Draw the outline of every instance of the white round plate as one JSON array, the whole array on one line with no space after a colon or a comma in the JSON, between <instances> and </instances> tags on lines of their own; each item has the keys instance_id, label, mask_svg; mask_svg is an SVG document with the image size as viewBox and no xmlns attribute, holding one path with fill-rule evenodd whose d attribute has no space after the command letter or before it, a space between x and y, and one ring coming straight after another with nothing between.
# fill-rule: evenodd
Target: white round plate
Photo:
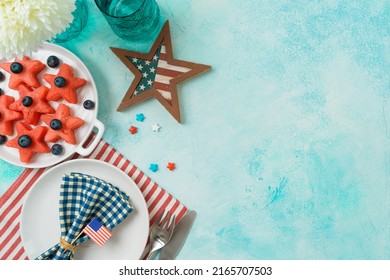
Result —
<instances>
[{"instance_id":1,"label":"white round plate","mask_svg":"<svg viewBox=\"0 0 390 280\"><path fill-rule=\"evenodd\" d=\"M58 141L64 148L64 153L60 156L55 156L50 153L45 153L35 154L29 163L20 162L18 149L8 147L5 145L0 145L0 158L14 165L31 168L38 168L51 166L63 161L71 156L76 152L85 156L92 152L98 143L104 131L104 125L97 119L98 105L98 98L97 89L93 78L88 69L78 57L68 50L60 46L49 43L44 43L43 46L29 56L30 59L39 60L47 66L37 76L41 84L50 88L50 86L43 78L43 74L57 74L60 66L56 68L51 68L46 65L46 59L51 55L56 55L61 61L61 63L68 63L74 70L75 76L87 80L87 84L77 90L78 104L71 104L62 99L57 102L49 102L51 106L56 110L60 103L68 105L71 109L71 114L84 120L85 122L81 127L75 130L77 145L68 144L62 140ZM2 88L5 94L13 96L15 100L19 99L19 95L18 91L12 90L8 86L10 74L2 70L5 76L4 80L0 82L0 88ZM91 133L94 127L98 128L98 132L93 142L85 149L83 145ZM95 107L92 111L84 109L83 102L88 99L95 102ZM10 139L16 136L16 130L13 136L6 136ZM41 120L37 125L45 125ZM3 59L0 64L8 61ZM52 143L48 143L50 148ZM15 61L12 58L10 61Z\"/></svg>"},{"instance_id":2,"label":"white round plate","mask_svg":"<svg viewBox=\"0 0 390 280\"><path fill-rule=\"evenodd\" d=\"M22 242L27 255L30 259L34 259L60 241L59 204L60 187L62 180L62 176L71 172L78 172L98 177L116 186L129 195L131 203L134 209L125 220L112 230L112 235L102 247L100 247L90 240L79 246L75 253L75 259L82 260L135 260L140 259L145 248L148 237L149 229L149 216L147 206L144 198L139 188L132 179L118 168L102 161L87 159L77 159L68 161L60 164L43 173L28 193L22 209L20 226Z\"/></svg>"}]
</instances>

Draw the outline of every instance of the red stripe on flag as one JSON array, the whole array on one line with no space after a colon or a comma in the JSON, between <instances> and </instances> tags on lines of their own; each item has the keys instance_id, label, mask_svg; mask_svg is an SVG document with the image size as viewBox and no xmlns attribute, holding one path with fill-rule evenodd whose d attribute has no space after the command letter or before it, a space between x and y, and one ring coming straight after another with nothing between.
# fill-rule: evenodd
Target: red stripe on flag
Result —
<instances>
[{"instance_id":1,"label":"red stripe on flag","mask_svg":"<svg viewBox=\"0 0 390 280\"><path fill-rule=\"evenodd\" d=\"M170 84L166 84L157 82L154 83L154 88L158 90L162 90L164 91L171 92Z\"/></svg>"},{"instance_id":2,"label":"red stripe on flag","mask_svg":"<svg viewBox=\"0 0 390 280\"><path fill-rule=\"evenodd\" d=\"M164 53L160 52L160 56L159 58L160 62L161 60L166 61L166 53Z\"/></svg>"},{"instance_id":3,"label":"red stripe on flag","mask_svg":"<svg viewBox=\"0 0 390 280\"><path fill-rule=\"evenodd\" d=\"M103 226L101 226L97 232L95 231L88 225L83 231L93 240L100 246L101 246L107 241L110 236L111 238L111 233L108 229Z\"/></svg>"},{"instance_id":4,"label":"red stripe on flag","mask_svg":"<svg viewBox=\"0 0 390 280\"><path fill-rule=\"evenodd\" d=\"M156 73L164 76L172 77L174 77L172 78L177 77L185 73L187 72L185 72L177 71L173 70L160 67L159 66L156 72Z\"/></svg>"},{"instance_id":5,"label":"red stripe on flag","mask_svg":"<svg viewBox=\"0 0 390 280\"><path fill-rule=\"evenodd\" d=\"M102 246L104 244L104 240L101 239L99 235L97 235L95 231L93 231L88 225L84 230L85 233L95 242L100 246Z\"/></svg>"}]
</instances>

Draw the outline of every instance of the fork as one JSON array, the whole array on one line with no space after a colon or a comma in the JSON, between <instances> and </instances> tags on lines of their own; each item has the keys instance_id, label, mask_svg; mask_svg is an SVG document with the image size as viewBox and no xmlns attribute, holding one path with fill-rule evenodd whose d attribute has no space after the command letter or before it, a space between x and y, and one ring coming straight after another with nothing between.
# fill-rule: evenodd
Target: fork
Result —
<instances>
[{"instance_id":1,"label":"fork","mask_svg":"<svg viewBox=\"0 0 390 280\"><path fill-rule=\"evenodd\" d=\"M176 216L166 211L163 212L151 227L150 236L150 246L149 253L147 259L149 260L153 258L157 253L160 250L168 243L173 233L175 221Z\"/></svg>"}]
</instances>

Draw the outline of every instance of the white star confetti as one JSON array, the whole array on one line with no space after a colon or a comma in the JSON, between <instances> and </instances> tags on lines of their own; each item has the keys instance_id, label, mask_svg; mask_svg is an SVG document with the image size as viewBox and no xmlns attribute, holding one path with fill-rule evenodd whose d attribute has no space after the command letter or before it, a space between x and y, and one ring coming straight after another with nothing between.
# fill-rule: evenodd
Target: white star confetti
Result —
<instances>
[{"instance_id":1,"label":"white star confetti","mask_svg":"<svg viewBox=\"0 0 390 280\"><path fill-rule=\"evenodd\" d=\"M159 131L161 127L157 124L153 124L152 127L152 131L157 132Z\"/></svg>"}]
</instances>

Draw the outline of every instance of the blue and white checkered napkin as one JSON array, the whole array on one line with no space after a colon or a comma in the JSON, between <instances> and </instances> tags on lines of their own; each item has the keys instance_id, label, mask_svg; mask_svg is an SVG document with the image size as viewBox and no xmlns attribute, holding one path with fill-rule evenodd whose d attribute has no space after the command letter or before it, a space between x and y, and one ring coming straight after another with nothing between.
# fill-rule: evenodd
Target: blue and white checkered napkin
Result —
<instances>
[{"instance_id":1,"label":"blue and white checkered napkin","mask_svg":"<svg viewBox=\"0 0 390 280\"><path fill-rule=\"evenodd\" d=\"M133 206L130 204L129 197L117 187L101 179L89 175L73 172L72 173L63 175L61 187L59 205L59 213L61 232L60 242L36 258L38 260L66 260L73 259L74 252L78 245L88 240L89 236L84 236L77 238L84 228L93 218L97 218L107 228L111 230L124 220L133 210Z\"/></svg>"}]
</instances>

